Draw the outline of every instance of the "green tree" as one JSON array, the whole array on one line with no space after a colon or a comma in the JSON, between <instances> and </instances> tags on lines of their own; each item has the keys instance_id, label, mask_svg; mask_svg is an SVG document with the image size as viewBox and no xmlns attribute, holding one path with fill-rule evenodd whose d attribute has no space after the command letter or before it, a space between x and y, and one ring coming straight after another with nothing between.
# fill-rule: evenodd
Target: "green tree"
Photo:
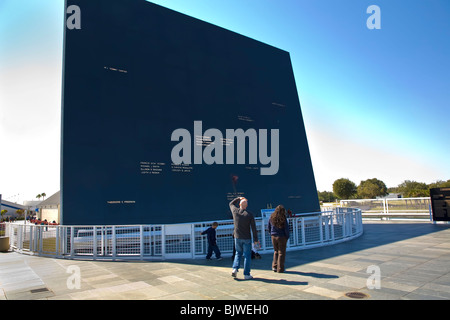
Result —
<instances>
[{"instance_id":1,"label":"green tree","mask_svg":"<svg viewBox=\"0 0 450 320\"><path fill-rule=\"evenodd\" d=\"M26 212L22 209L18 209L17 211L16 209L16 213L19 217L18 219L20 220L24 218L24 213Z\"/></svg>"},{"instance_id":2,"label":"green tree","mask_svg":"<svg viewBox=\"0 0 450 320\"><path fill-rule=\"evenodd\" d=\"M357 188L357 193L359 198L366 199L373 199L379 196L384 196L388 194L387 188L384 182L375 178L371 178L373 179L368 179L363 181L362 180L360 184Z\"/></svg>"},{"instance_id":3,"label":"green tree","mask_svg":"<svg viewBox=\"0 0 450 320\"><path fill-rule=\"evenodd\" d=\"M3 209L3 211L2 209L0 213L1 215L1 220L5 219L4 218L4 215L9 211L5 209Z\"/></svg>"},{"instance_id":4,"label":"green tree","mask_svg":"<svg viewBox=\"0 0 450 320\"><path fill-rule=\"evenodd\" d=\"M332 202L336 201L337 197L336 196L333 192L327 191L322 191L324 192L317 191L318 193L318 197L320 202Z\"/></svg>"},{"instance_id":5,"label":"green tree","mask_svg":"<svg viewBox=\"0 0 450 320\"><path fill-rule=\"evenodd\" d=\"M45 191L44 193L39 194L35 197L39 200L41 199L39 198L43 198L44 201L46 196L46 195Z\"/></svg>"},{"instance_id":6,"label":"green tree","mask_svg":"<svg viewBox=\"0 0 450 320\"><path fill-rule=\"evenodd\" d=\"M402 194L403 197L424 197L429 196L429 188L427 184L425 183L408 180L406 180L397 186L397 192Z\"/></svg>"},{"instance_id":7,"label":"green tree","mask_svg":"<svg viewBox=\"0 0 450 320\"><path fill-rule=\"evenodd\" d=\"M428 187L429 189L434 188L439 188L450 187L450 179L446 181L439 180L428 185Z\"/></svg>"},{"instance_id":8,"label":"green tree","mask_svg":"<svg viewBox=\"0 0 450 320\"><path fill-rule=\"evenodd\" d=\"M333 192L338 198L343 199L349 199L353 197L357 192L357 188L355 183L346 178L342 178L335 180L333 184Z\"/></svg>"}]
</instances>

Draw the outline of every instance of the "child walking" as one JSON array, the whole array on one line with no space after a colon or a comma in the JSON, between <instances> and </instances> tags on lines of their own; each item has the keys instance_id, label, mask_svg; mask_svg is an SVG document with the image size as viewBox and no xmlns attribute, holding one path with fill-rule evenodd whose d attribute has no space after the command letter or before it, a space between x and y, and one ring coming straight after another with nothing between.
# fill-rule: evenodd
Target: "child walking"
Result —
<instances>
[{"instance_id":1,"label":"child walking","mask_svg":"<svg viewBox=\"0 0 450 320\"><path fill-rule=\"evenodd\" d=\"M201 235L207 235L208 245L208 249L206 259L211 261L211 257L214 250L215 255L218 260L222 260L221 255L221 253L216 242L216 228L218 227L218 223L214 222L211 227L202 232Z\"/></svg>"}]
</instances>

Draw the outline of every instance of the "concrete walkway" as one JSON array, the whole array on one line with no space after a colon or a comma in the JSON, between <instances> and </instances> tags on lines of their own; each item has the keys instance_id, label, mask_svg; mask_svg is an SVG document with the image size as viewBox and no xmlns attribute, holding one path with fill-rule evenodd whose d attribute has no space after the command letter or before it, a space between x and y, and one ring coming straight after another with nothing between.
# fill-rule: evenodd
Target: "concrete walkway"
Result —
<instances>
[{"instance_id":1,"label":"concrete walkway","mask_svg":"<svg viewBox=\"0 0 450 320\"><path fill-rule=\"evenodd\" d=\"M278 274L271 270L271 255L263 255L261 260L252 260L252 280L243 280L242 269L235 280L231 275L231 259L206 261L202 259L155 262L111 262L68 260L25 255L12 252L0 253L0 300L47 299L81 300L114 299L125 300L138 299L205 300L246 300L337 299L352 300L345 293L356 291L367 295L364 299L396 300L401 299L450 299L450 225L434 224L427 222L395 222L391 221L375 222L364 221L364 235L354 240L329 247L287 252L286 273Z\"/></svg>"}]
</instances>

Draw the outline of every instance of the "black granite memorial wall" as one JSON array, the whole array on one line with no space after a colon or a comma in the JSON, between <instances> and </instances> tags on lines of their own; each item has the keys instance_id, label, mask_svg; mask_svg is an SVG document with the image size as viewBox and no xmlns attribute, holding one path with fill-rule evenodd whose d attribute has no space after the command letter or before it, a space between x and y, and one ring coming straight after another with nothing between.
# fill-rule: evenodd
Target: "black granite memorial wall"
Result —
<instances>
[{"instance_id":1,"label":"black granite memorial wall","mask_svg":"<svg viewBox=\"0 0 450 320\"><path fill-rule=\"evenodd\" d=\"M249 208L257 217L263 208L282 204L295 213L314 212L320 210L309 149L289 53L239 34L143 0L66 0L66 22L64 48L62 119L61 208L62 224L71 225L166 224L227 219L231 217L227 203L238 195L249 199Z\"/></svg>"}]
</instances>

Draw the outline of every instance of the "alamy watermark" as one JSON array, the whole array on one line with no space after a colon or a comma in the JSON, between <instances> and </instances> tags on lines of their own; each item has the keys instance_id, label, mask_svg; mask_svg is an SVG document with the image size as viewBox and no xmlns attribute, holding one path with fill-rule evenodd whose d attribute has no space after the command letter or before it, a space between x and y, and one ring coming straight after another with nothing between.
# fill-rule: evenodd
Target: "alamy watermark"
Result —
<instances>
[{"instance_id":1,"label":"alamy watermark","mask_svg":"<svg viewBox=\"0 0 450 320\"><path fill-rule=\"evenodd\" d=\"M65 12L69 15L66 21L66 25L69 30L75 29L80 30L81 28L81 10L79 6L75 5L70 5ZM375 5L370 5L365 12L372 15L367 19L366 24L367 28L371 30L376 29L381 29L381 10L379 6Z\"/></svg>"},{"instance_id":2,"label":"alamy watermark","mask_svg":"<svg viewBox=\"0 0 450 320\"><path fill-rule=\"evenodd\" d=\"M71 265L67 267L66 272L67 273L72 274L67 278L66 282L67 288L71 290L76 289L80 289L81 287L81 271L79 266L75 265Z\"/></svg>"},{"instance_id":3,"label":"alamy watermark","mask_svg":"<svg viewBox=\"0 0 450 320\"><path fill-rule=\"evenodd\" d=\"M260 164L266 166L260 168L260 175L276 175L279 169L279 129L270 129L270 156L268 147L269 139L267 128L258 130L250 128L245 131L242 129L225 129L225 136L219 129L211 128L203 132L202 121L194 121L193 134L188 130L183 128L175 129L171 136L171 141L180 141L173 148L171 152L171 159L174 164L205 164L210 165L215 164L219 165L228 164ZM246 146L248 146L248 159L246 159Z\"/></svg>"},{"instance_id":4,"label":"alamy watermark","mask_svg":"<svg viewBox=\"0 0 450 320\"><path fill-rule=\"evenodd\" d=\"M66 25L69 30L77 29L81 29L81 10L79 6L75 5L72 5L67 8L66 13L71 15L67 18L66 23Z\"/></svg>"},{"instance_id":5,"label":"alamy watermark","mask_svg":"<svg viewBox=\"0 0 450 320\"><path fill-rule=\"evenodd\" d=\"M368 289L381 289L381 271L379 266L375 265L371 265L367 268L366 272L371 274L368 278L366 282L366 285Z\"/></svg>"},{"instance_id":6,"label":"alamy watermark","mask_svg":"<svg viewBox=\"0 0 450 320\"><path fill-rule=\"evenodd\" d=\"M376 29L381 29L381 10L379 6L375 5L371 5L367 8L366 12L372 15L367 19L366 24L367 28L371 30Z\"/></svg>"}]
</instances>

